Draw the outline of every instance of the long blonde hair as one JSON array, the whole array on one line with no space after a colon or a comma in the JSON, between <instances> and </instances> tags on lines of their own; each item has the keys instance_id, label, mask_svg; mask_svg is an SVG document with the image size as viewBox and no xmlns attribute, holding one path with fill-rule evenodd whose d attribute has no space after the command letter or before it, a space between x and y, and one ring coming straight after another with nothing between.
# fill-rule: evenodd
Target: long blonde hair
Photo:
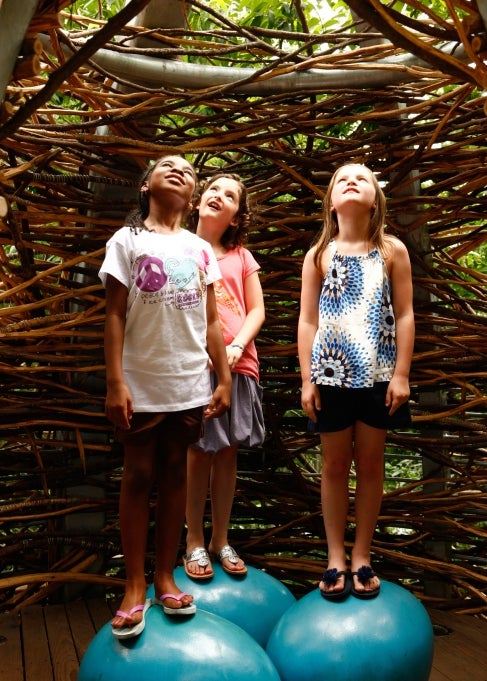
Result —
<instances>
[{"instance_id":1,"label":"long blonde hair","mask_svg":"<svg viewBox=\"0 0 487 681\"><path fill-rule=\"evenodd\" d=\"M354 165L362 165L360 164L348 163L339 167L334 173L329 184L323 203L323 227L316 240L315 245L315 251L313 259L315 266L319 268L322 256L325 250L328 245L338 233L339 229L338 221L336 213L332 208L331 201L331 195L338 174L343 168ZM375 201L375 207L371 212L370 224L368 236L368 240L384 255L386 250L384 236L386 208L386 199L383 191L375 175L366 165L362 167L369 172L372 181L376 192Z\"/></svg>"}]
</instances>

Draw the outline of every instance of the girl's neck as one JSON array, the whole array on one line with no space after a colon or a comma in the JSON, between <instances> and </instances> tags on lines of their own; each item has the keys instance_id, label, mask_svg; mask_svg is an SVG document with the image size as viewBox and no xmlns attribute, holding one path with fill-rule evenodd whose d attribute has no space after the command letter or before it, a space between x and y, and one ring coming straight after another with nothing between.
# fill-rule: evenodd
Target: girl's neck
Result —
<instances>
[{"instance_id":1,"label":"girl's neck","mask_svg":"<svg viewBox=\"0 0 487 681\"><path fill-rule=\"evenodd\" d=\"M166 234L178 232L182 230L182 220L183 214L180 210L168 211L160 211L151 209L148 216L144 222L146 228L157 233Z\"/></svg>"},{"instance_id":2,"label":"girl's neck","mask_svg":"<svg viewBox=\"0 0 487 681\"><path fill-rule=\"evenodd\" d=\"M219 235L210 230L205 229L204 224L203 226L199 221L196 232L197 234L211 245L215 255L217 256L222 256L226 254L228 249L224 246L221 243Z\"/></svg>"},{"instance_id":3,"label":"girl's neck","mask_svg":"<svg viewBox=\"0 0 487 681\"><path fill-rule=\"evenodd\" d=\"M370 221L368 217L366 220L355 219L339 221L339 230L334 239L339 252L353 254L368 253L374 246L369 237Z\"/></svg>"},{"instance_id":4,"label":"girl's neck","mask_svg":"<svg viewBox=\"0 0 487 681\"><path fill-rule=\"evenodd\" d=\"M228 251L229 249L222 245L220 241L216 241L216 242L211 243L213 251L216 257L221 257L225 255Z\"/></svg>"}]
</instances>

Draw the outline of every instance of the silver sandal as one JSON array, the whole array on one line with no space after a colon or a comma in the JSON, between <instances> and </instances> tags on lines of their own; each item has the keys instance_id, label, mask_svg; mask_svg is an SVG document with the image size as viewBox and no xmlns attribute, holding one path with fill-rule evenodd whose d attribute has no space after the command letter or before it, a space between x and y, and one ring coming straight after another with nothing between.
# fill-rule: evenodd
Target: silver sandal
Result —
<instances>
[{"instance_id":1,"label":"silver sandal","mask_svg":"<svg viewBox=\"0 0 487 681\"><path fill-rule=\"evenodd\" d=\"M243 566L241 569L235 570L230 569L226 567L223 562L225 558L226 559L235 566L238 563L240 559L238 554L232 546L228 545L224 545L218 553L214 554L216 559L220 562L224 571L231 575L241 576L247 574L247 567Z\"/></svg>"},{"instance_id":2,"label":"silver sandal","mask_svg":"<svg viewBox=\"0 0 487 681\"><path fill-rule=\"evenodd\" d=\"M183 563L187 576L195 580L205 580L210 579L215 574L211 567L209 555L207 551L204 547L197 547L188 554L183 557ZM191 562L196 562L199 567L205 568L210 564L210 570L199 574L188 571L187 564Z\"/></svg>"}]
</instances>

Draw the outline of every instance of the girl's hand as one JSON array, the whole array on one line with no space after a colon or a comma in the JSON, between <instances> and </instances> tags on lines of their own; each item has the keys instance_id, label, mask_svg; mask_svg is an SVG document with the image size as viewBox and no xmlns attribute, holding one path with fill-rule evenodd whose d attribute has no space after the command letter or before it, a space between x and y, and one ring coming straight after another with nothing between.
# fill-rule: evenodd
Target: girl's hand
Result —
<instances>
[{"instance_id":1,"label":"girl's hand","mask_svg":"<svg viewBox=\"0 0 487 681\"><path fill-rule=\"evenodd\" d=\"M231 371L233 371L241 358L243 354L243 350L240 345L231 344L226 346L226 351L228 364Z\"/></svg>"},{"instance_id":2,"label":"girl's hand","mask_svg":"<svg viewBox=\"0 0 487 681\"><path fill-rule=\"evenodd\" d=\"M218 384L212 396L212 398L208 406L204 411L204 419L217 418L227 411L230 406L231 398L231 382L229 386L222 384Z\"/></svg>"},{"instance_id":3,"label":"girl's hand","mask_svg":"<svg viewBox=\"0 0 487 681\"><path fill-rule=\"evenodd\" d=\"M315 424L318 420L316 412L321 410L321 401L319 391L317 385L308 381L303 381L301 396L301 401L302 407L306 414Z\"/></svg>"},{"instance_id":4,"label":"girl's hand","mask_svg":"<svg viewBox=\"0 0 487 681\"><path fill-rule=\"evenodd\" d=\"M125 383L115 384L117 385L108 385L107 390L107 394L105 402L105 412L108 419L118 428L125 430L130 430L130 423L133 413L133 405L131 396Z\"/></svg>"},{"instance_id":5,"label":"girl's hand","mask_svg":"<svg viewBox=\"0 0 487 681\"><path fill-rule=\"evenodd\" d=\"M389 415L391 415L403 404L409 399L410 393L409 382L407 377L399 376L393 376L389 384L386 396L385 403L386 407L389 407Z\"/></svg>"}]
</instances>

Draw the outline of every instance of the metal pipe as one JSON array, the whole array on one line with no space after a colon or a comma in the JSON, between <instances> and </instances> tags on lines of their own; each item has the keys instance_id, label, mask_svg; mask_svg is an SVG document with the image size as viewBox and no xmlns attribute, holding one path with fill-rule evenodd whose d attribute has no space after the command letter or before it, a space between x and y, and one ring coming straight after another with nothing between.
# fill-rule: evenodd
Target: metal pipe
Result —
<instances>
[{"instance_id":1,"label":"metal pipe","mask_svg":"<svg viewBox=\"0 0 487 681\"><path fill-rule=\"evenodd\" d=\"M348 69L325 68L321 69L314 68L281 75L272 76L272 72L264 74L259 80L259 70L251 68L240 68L195 64L135 54L126 54L104 49L95 52L91 60L94 64L113 76L153 88L170 87L194 91L202 90L210 87L231 86L231 92L252 95L266 95L297 92L308 90L325 92L331 89L374 88L417 80L420 75L408 73L409 68L428 68L428 63L412 55L404 55L378 60L371 69L368 63ZM457 43L447 43L440 50L446 54L454 53L457 59L466 60L464 48ZM50 48L50 38L44 35L42 39L46 49ZM254 82L239 84L241 81L254 78ZM68 55L72 52L66 46L62 47Z\"/></svg>"}]
</instances>

